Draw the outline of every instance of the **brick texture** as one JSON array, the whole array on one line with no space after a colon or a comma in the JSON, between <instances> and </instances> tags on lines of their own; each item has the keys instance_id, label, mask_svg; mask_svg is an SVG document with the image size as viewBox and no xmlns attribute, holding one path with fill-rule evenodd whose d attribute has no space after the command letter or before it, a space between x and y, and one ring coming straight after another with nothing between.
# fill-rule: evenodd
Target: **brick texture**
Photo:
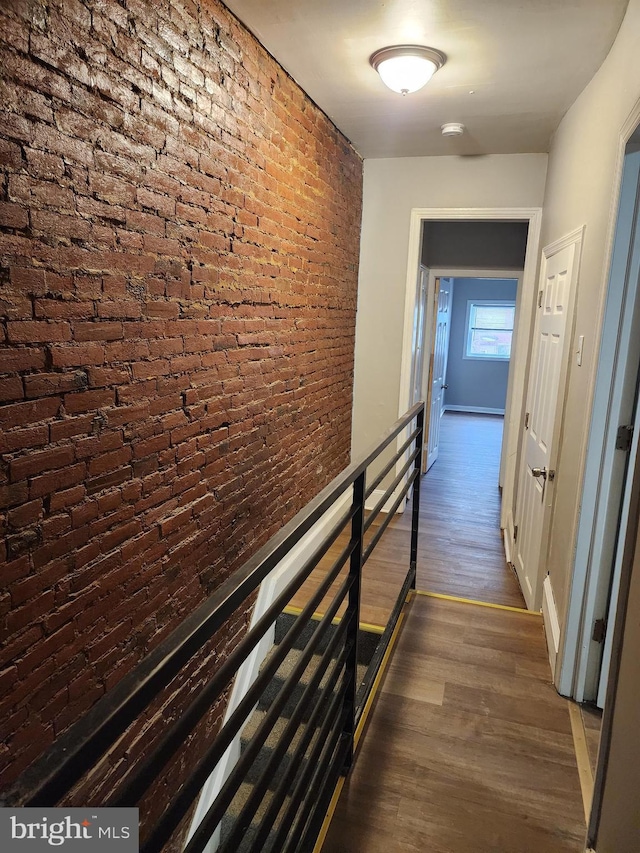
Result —
<instances>
[{"instance_id":1,"label":"brick texture","mask_svg":"<svg viewBox=\"0 0 640 853\"><path fill-rule=\"evenodd\" d=\"M348 463L362 172L362 161L330 122L218 0L100 0L8 0L0 6L0 488L1 565L0 782L6 787L190 611ZM202 660L222 659L247 622L241 612ZM202 726L209 732L217 719L215 712ZM182 701L179 690L171 696L172 709Z\"/></svg>"}]
</instances>

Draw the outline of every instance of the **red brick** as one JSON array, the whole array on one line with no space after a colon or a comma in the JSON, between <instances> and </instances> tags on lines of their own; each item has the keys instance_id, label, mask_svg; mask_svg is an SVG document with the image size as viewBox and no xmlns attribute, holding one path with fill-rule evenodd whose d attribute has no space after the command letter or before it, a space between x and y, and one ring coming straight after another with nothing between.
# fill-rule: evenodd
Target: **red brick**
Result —
<instances>
[{"instance_id":1,"label":"red brick","mask_svg":"<svg viewBox=\"0 0 640 853\"><path fill-rule=\"evenodd\" d=\"M94 322L90 323L74 322L73 327L73 336L74 340L79 342L98 341L109 341L121 339L124 335L122 324L117 322Z\"/></svg>"},{"instance_id":2,"label":"red brick","mask_svg":"<svg viewBox=\"0 0 640 853\"><path fill-rule=\"evenodd\" d=\"M0 350L0 373L5 373L25 371L33 369L44 368L46 361L45 350L40 348L20 347L20 348Z\"/></svg>"},{"instance_id":3,"label":"red brick","mask_svg":"<svg viewBox=\"0 0 640 853\"><path fill-rule=\"evenodd\" d=\"M132 477L133 473L130 466L124 466L112 472L90 478L86 482L87 493L92 495L105 489L111 488L122 484Z\"/></svg>"},{"instance_id":4,"label":"red brick","mask_svg":"<svg viewBox=\"0 0 640 853\"><path fill-rule=\"evenodd\" d=\"M58 561L50 566L44 571L33 573L14 584L10 587L12 600L14 607L22 604L26 601L39 597L42 592L50 587L66 573L66 568L65 563ZM46 608L39 611L41 613L46 613Z\"/></svg>"},{"instance_id":5,"label":"red brick","mask_svg":"<svg viewBox=\"0 0 640 853\"><path fill-rule=\"evenodd\" d=\"M140 304L136 302L130 302L120 300L116 301L103 301L99 302L97 307L98 311L98 316L102 318L117 319L134 319L140 317L142 313Z\"/></svg>"},{"instance_id":6,"label":"red brick","mask_svg":"<svg viewBox=\"0 0 640 853\"><path fill-rule=\"evenodd\" d=\"M55 599L53 591L50 591L42 593L30 601L26 604L15 604L7 617L6 624L7 632L12 635L39 620L53 607Z\"/></svg>"},{"instance_id":7,"label":"red brick","mask_svg":"<svg viewBox=\"0 0 640 853\"><path fill-rule=\"evenodd\" d=\"M53 366L60 367L99 365L103 364L105 359L105 351L103 346L96 344L88 343L90 344L78 344L71 346L57 346L51 347L51 357Z\"/></svg>"},{"instance_id":8,"label":"red brick","mask_svg":"<svg viewBox=\"0 0 640 853\"><path fill-rule=\"evenodd\" d=\"M66 392L87 388L88 382L86 371L76 371L63 373L40 373L24 377L25 394L27 398L35 398L62 394Z\"/></svg>"},{"instance_id":9,"label":"red brick","mask_svg":"<svg viewBox=\"0 0 640 853\"><path fill-rule=\"evenodd\" d=\"M22 379L18 377L8 377L6 378L0 378L0 403L10 401L20 400L24 398L24 388Z\"/></svg>"},{"instance_id":10,"label":"red brick","mask_svg":"<svg viewBox=\"0 0 640 853\"><path fill-rule=\"evenodd\" d=\"M50 472L34 478L29 485L29 494L32 499L46 495L52 494L61 489L66 489L82 482L86 475L86 466L81 462L58 471Z\"/></svg>"},{"instance_id":11,"label":"red brick","mask_svg":"<svg viewBox=\"0 0 640 853\"><path fill-rule=\"evenodd\" d=\"M48 470L66 466L72 463L75 456L73 448L69 446L37 452L33 452L26 456L11 462L9 466L11 480L15 482L43 473Z\"/></svg>"},{"instance_id":12,"label":"red brick","mask_svg":"<svg viewBox=\"0 0 640 853\"><path fill-rule=\"evenodd\" d=\"M41 446L49 442L49 429L47 425L40 425L23 429L16 429L8 431L4 431L0 433L0 453L7 453L18 450L25 450L29 448Z\"/></svg>"},{"instance_id":13,"label":"red brick","mask_svg":"<svg viewBox=\"0 0 640 853\"><path fill-rule=\"evenodd\" d=\"M90 476L94 476L118 469L127 464L131 458L131 448L125 447L110 453L104 453L90 460L88 467L88 472Z\"/></svg>"},{"instance_id":14,"label":"red brick","mask_svg":"<svg viewBox=\"0 0 640 853\"><path fill-rule=\"evenodd\" d=\"M66 394L64 397L64 405L65 409L68 414L77 414L112 405L115 403L115 393L111 390L90 390L77 393Z\"/></svg>"},{"instance_id":15,"label":"red brick","mask_svg":"<svg viewBox=\"0 0 640 853\"><path fill-rule=\"evenodd\" d=\"M55 417L61 405L61 399L55 398L49 398L7 405L0 408L0 428L9 429L19 426L26 426L39 423L40 421Z\"/></svg>"},{"instance_id":16,"label":"red brick","mask_svg":"<svg viewBox=\"0 0 640 853\"><path fill-rule=\"evenodd\" d=\"M144 188L137 189L137 201L143 206L154 210L164 216L173 216L176 211L176 205L175 200L167 196L156 193Z\"/></svg>"},{"instance_id":17,"label":"red brick","mask_svg":"<svg viewBox=\"0 0 640 853\"><path fill-rule=\"evenodd\" d=\"M29 214L28 209L15 204L4 202L0 202L0 226L11 228L23 229L27 227L29 223Z\"/></svg>"},{"instance_id":18,"label":"red brick","mask_svg":"<svg viewBox=\"0 0 640 853\"><path fill-rule=\"evenodd\" d=\"M47 343L71 340L71 330L69 324L65 322L27 321L17 321L7 323L8 338L11 343Z\"/></svg>"},{"instance_id":19,"label":"red brick","mask_svg":"<svg viewBox=\"0 0 640 853\"><path fill-rule=\"evenodd\" d=\"M36 318L57 319L88 318L95 316L95 305L91 302L77 302L48 299L42 299L34 301L34 309Z\"/></svg>"},{"instance_id":20,"label":"red brick","mask_svg":"<svg viewBox=\"0 0 640 853\"><path fill-rule=\"evenodd\" d=\"M83 499L86 493L84 485L79 485L63 491L57 492L50 497L50 510L53 512L75 505Z\"/></svg>"},{"instance_id":21,"label":"red brick","mask_svg":"<svg viewBox=\"0 0 640 853\"><path fill-rule=\"evenodd\" d=\"M55 442L80 435L85 435L93 430L102 423L102 419L94 414L89 414L72 417L68 417L52 422L49 426L50 441Z\"/></svg>"}]
</instances>

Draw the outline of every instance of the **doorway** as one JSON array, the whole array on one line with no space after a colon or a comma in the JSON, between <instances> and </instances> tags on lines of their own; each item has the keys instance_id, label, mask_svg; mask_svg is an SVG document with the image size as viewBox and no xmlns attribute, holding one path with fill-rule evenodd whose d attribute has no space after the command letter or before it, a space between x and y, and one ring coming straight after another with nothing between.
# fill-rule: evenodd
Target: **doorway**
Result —
<instances>
[{"instance_id":1,"label":"doorway","mask_svg":"<svg viewBox=\"0 0 640 853\"><path fill-rule=\"evenodd\" d=\"M516 308L516 327L514 331L513 366L509 386L505 419L504 454L501 468L502 502L499 526L503 529L505 542L513 541L516 478L519 449L520 427L522 422L525 381L530 340L531 323L537 287L537 257L540 234L541 208L439 209L412 209L410 227L400 381L399 413L405 412L409 406L412 392L414 329L416 304L419 293L416 283L422 257L424 223L524 223L526 227L526 238L522 276ZM483 276L502 277L512 274L512 269L478 268L478 264L454 268L453 262L449 268L430 267L430 276L438 274L462 277L477 274Z\"/></svg>"},{"instance_id":2,"label":"doorway","mask_svg":"<svg viewBox=\"0 0 640 853\"><path fill-rule=\"evenodd\" d=\"M424 301L424 330L415 332L415 373L422 377L422 385L416 384L413 390L412 404L423 398L426 402L429 429L426 434L423 458L423 473L427 471L438 457L440 418L445 411L472 412L505 416L512 376L511 352L517 300L522 277L521 271L465 271L463 275L450 275L450 270L434 270L429 274L422 265L420 271L421 288L420 299ZM506 446L502 441L497 481L502 489ZM428 277L429 283L425 289L424 280Z\"/></svg>"},{"instance_id":3,"label":"doorway","mask_svg":"<svg viewBox=\"0 0 640 853\"><path fill-rule=\"evenodd\" d=\"M418 580L420 588L443 594L507 606L524 607L524 601L514 574L506 562L500 527L501 495L499 485L503 446L504 418L511 362L510 356L518 288L522 272L505 273L467 270L461 276L450 275L451 270L431 270L428 291L429 300L423 313L429 328L421 338L431 341L431 349L416 347L416 357L423 356L427 383L414 399L426 398L429 424L423 458L421 529ZM422 266L420 280L426 277Z\"/></svg>"}]
</instances>

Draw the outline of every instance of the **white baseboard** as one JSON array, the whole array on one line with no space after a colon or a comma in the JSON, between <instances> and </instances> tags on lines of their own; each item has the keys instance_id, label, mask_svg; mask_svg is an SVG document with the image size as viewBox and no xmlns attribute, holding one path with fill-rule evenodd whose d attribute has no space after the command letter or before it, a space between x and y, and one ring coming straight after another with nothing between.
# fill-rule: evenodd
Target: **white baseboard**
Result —
<instances>
[{"instance_id":1,"label":"white baseboard","mask_svg":"<svg viewBox=\"0 0 640 853\"><path fill-rule=\"evenodd\" d=\"M558 616L549 574L544 578L543 587L543 591L542 610L549 660L551 668L552 678L555 684L555 671L560 639L560 629Z\"/></svg>"},{"instance_id":2,"label":"white baseboard","mask_svg":"<svg viewBox=\"0 0 640 853\"><path fill-rule=\"evenodd\" d=\"M306 559L346 509L352 498L352 491L349 488L270 573L261 584L251 618L251 627L253 627L299 570ZM230 745L220 761L203 786L191 823L187 840L190 839L218 794L240 756L240 733ZM275 637L275 625L267 632L238 671L224 718L225 723L246 694L258 675L261 664L273 645ZM202 853L215 853L219 845L219 832L217 829Z\"/></svg>"},{"instance_id":3,"label":"white baseboard","mask_svg":"<svg viewBox=\"0 0 640 853\"><path fill-rule=\"evenodd\" d=\"M512 535L510 538L508 529L504 528L502 531L503 537L503 542L505 554L506 559L507 563L512 563L511 552Z\"/></svg>"},{"instance_id":4,"label":"white baseboard","mask_svg":"<svg viewBox=\"0 0 640 853\"><path fill-rule=\"evenodd\" d=\"M507 513L505 526L503 529L503 540L507 562L514 563L513 557L514 535L515 528L513 514L510 508Z\"/></svg>"},{"instance_id":5,"label":"white baseboard","mask_svg":"<svg viewBox=\"0 0 640 853\"><path fill-rule=\"evenodd\" d=\"M495 408L453 405L445 404L444 409L446 411L459 412L478 413L504 415L505 413L505 408Z\"/></svg>"},{"instance_id":6,"label":"white baseboard","mask_svg":"<svg viewBox=\"0 0 640 853\"><path fill-rule=\"evenodd\" d=\"M386 490L376 489L371 494L365 501L365 509L369 511L373 510L377 504L382 498ZM397 495L394 493L386 502L384 506L382 507L381 512L388 513L393 505ZM406 507L407 501L402 500L395 513L402 514Z\"/></svg>"}]
</instances>

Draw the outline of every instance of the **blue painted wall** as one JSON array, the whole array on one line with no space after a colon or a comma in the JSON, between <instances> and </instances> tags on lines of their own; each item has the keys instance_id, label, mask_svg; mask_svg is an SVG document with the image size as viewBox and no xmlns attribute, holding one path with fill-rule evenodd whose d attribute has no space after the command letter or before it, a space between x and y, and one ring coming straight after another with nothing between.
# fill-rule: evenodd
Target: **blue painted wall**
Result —
<instances>
[{"instance_id":1,"label":"blue painted wall","mask_svg":"<svg viewBox=\"0 0 640 853\"><path fill-rule=\"evenodd\" d=\"M509 361L492 361L472 360L463 358L465 343L467 301L472 300L516 300L517 280L462 278L455 278L454 283L446 381L448 388L445 394L445 405L477 408L504 409L506 399Z\"/></svg>"}]
</instances>

